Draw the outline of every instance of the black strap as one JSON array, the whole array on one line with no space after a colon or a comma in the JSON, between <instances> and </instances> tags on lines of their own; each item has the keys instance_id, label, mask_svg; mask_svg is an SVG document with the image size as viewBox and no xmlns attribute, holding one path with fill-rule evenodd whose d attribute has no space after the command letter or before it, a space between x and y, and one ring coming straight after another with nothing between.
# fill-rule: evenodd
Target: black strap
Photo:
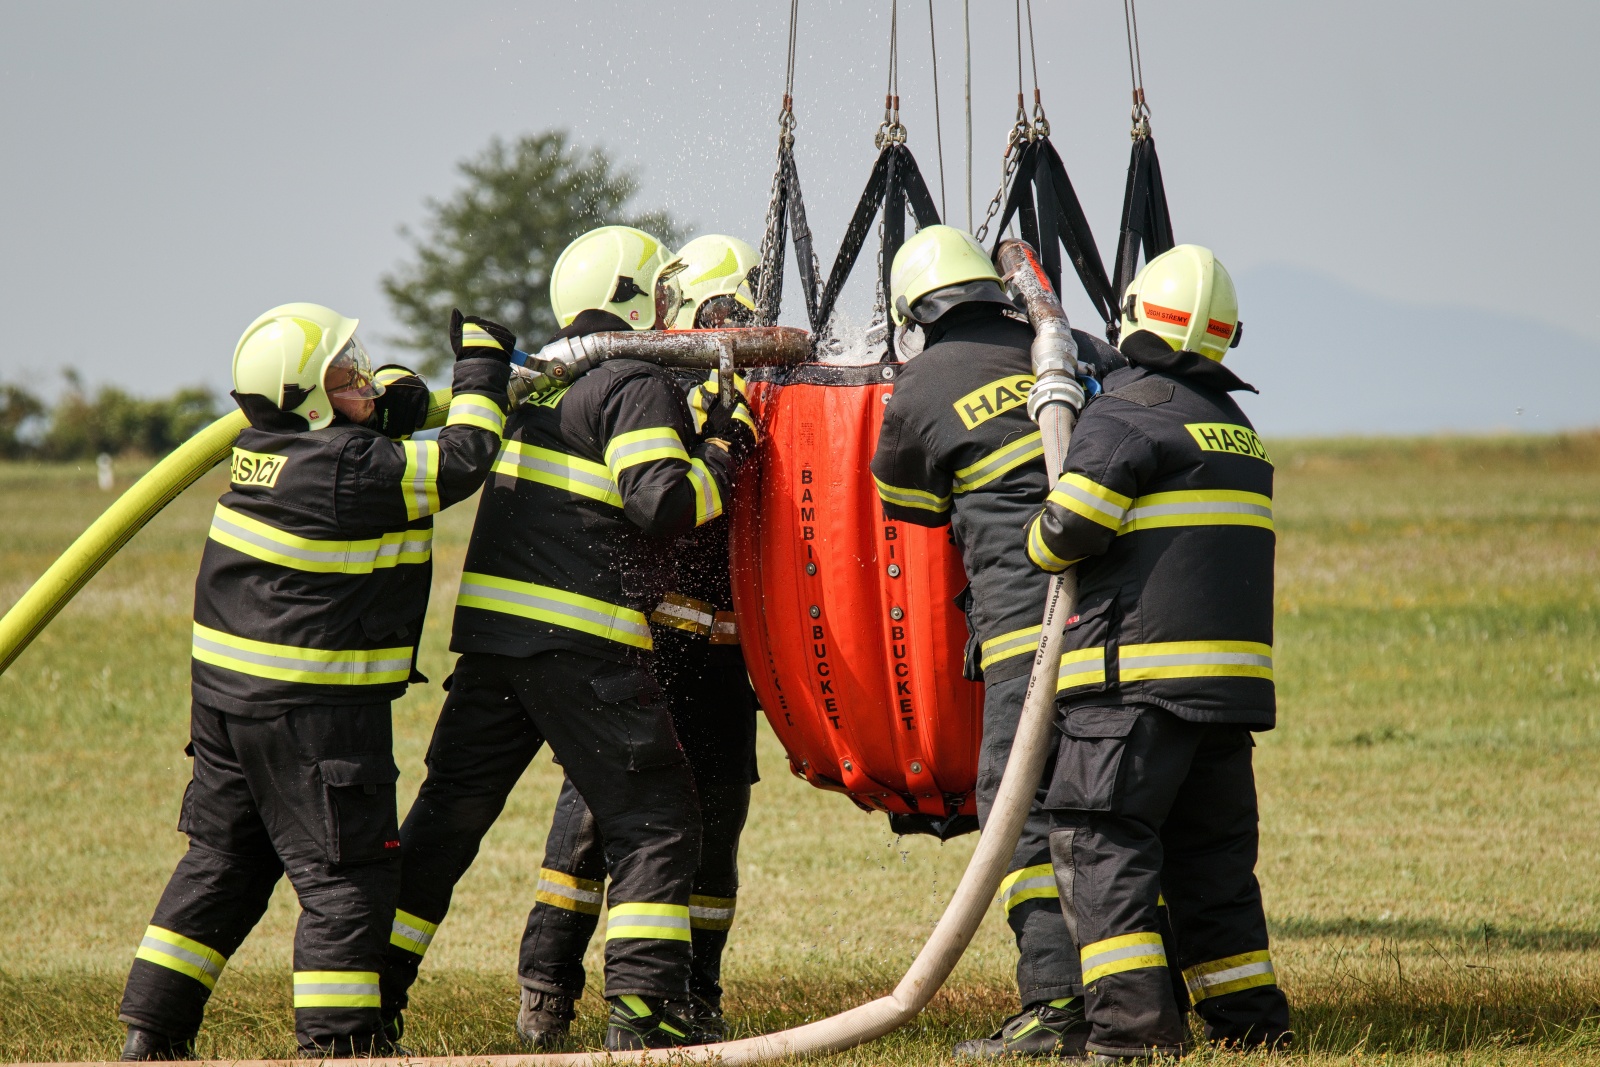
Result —
<instances>
[{"instance_id":1,"label":"black strap","mask_svg":"<svg viewBox=\"0 0 1600 1067\"><path fill-rule=\"evenodd\" d=\"M820 327L818 315L819 283L813 236L808 223L796 164L790 143L780 143L774 205L768 207L773 219L773 231L767 236L774 248L762 247L762 261L768 275L758 279L757 310L760 321L768 325L776 323L781 307L785 260L785 247L791 233L809 323L814 334Z\"/></svg>"},{"instance_id":2,"label":"black strap","mask_svg":"<svg viewBox=\"0 0 1600 1067\"><path fill-rule=\"evenodd\" d=\"M1061 286L1061 266L1060 251L1064 249L1088 297L1104 321L1109 335L1115 329L1116 299L1088 223L1065 167L1047 136L1028 142L1021 151L1004 211L996 231L995 251L1011 218L1016 215L1023 239L1040 252L1041 264L1058 294Z\"/></svg>"},{"instance_id":3,"label":"black strap","mask_svg":"<svg viewBox=\"0 0 1600 1067\"><path fill-rule=\"evenodd\" d=\"M1159 161L1152 138L1146 136L1135 140L1130 157L1115 267L1116 291L1118 305L1137 271L1141 245L1145 262L1172 248L1175 244Z\"/></svg>"},{"instance_id":4,"label":"black strap","mask_svg":"<svg viewBox=\"0 0 1600 1067\"><path fill-rule=\"evenodd\" d=\"M838 298L860 254L880 208L885 212L882 285L887 294L891 261L905 240L905 216L908 206L919 228L941 222L936 205L914 158L905 144L885 145L878 157L844 234L818 305L818 313L813 322L825 325L831 317Z\"/></svg>"}]
</instances>

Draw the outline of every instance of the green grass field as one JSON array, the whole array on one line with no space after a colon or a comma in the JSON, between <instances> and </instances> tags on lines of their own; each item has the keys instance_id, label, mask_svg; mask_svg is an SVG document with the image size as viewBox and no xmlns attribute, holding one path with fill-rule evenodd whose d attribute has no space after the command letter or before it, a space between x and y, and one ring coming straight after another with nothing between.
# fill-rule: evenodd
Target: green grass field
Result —
<instances>
[{"instance_id":1,"label":"green grass field","mask_svg":"<svg viewBox=\"0 0 1600 1067\"><path fill-rule=\"evenodd\" d=\"M1257 762L1263 813L1261 872L1281 979L1293 1002L1304 1062L1600 1063L1600 466L1600 435L1539 439L1278 443L1280 730L1261 736ZM191 582L220 478L215 474L166 511L92 584L0 682L0 1060L113 1057L121 1046L115 1006L132 951L185 840L173 830L187 769L187 641ZM964 867L974 840L894 839L883 820L791 778L771 733L763 733L761 782L745 841L740 916L727 961L730 1017L741 1034L807 1021L884 992L913 957ZM515 952L559 775L543 755L519 788L457 894L416 993L407 1042L421 1053L514 1052ZM294 899L282 885L266 920L234 958L213 999L201 1051L231 1058L292 1052L289 975ZM0 604L8 605L108 501L89 466L0 468ZM1011 963L1004 924L993 912L948 987L915 1027L835 1060L841 1064L940 1063L952 1040L988 1029L1008 1011ZM472 510L462 506L442 518L435 599L422 669L437 681L448 673L448 612ZM402 810L421 780L423 751L441 693L419 686L397 709ZM592 982L577 1031L589 1043L601 1036L602 1006Z\"/></svg>"}]
</instances>

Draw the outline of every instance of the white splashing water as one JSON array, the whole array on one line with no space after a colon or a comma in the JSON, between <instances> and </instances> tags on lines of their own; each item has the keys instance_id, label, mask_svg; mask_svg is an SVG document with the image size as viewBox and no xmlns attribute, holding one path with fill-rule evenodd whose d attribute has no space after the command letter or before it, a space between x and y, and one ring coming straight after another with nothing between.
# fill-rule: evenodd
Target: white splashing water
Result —
<instances>
[{"instance_id":1,"label":"white splashing water","mask_svg":"<svg viewBox=\"0 0 1600 1067\"><path fill-rule=\"evenodd\" d=\"M863 324L847 313L836 310L832 321L834 339L831 346L819 353L820 361L827 364L859 366L877 364L884 355L887 338L892 325L884 320ZM910 359L920 352L922 344L921 330L899 331L896 340L896 352L902 361Z\"/></svg>"}]
</instances>

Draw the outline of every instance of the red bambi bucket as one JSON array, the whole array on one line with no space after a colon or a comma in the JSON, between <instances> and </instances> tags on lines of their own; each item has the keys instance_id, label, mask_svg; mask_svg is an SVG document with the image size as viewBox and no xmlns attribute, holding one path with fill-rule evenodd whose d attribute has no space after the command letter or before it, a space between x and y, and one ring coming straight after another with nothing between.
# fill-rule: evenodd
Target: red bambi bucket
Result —
<instances>
[{"instance_id":1,"label":"red bambi bucket","mask_svg":"<svg viewBox=\"0 0 1600 1067\"><path fill-rule=\"evenodd\" d=\"M732 536L733 589L745 660L763 709L789 756L792 771L819 788L843 792L864 809L936 818L975 813L974 791L981 726L982 686L961 677L967 627L954 602L967 580L947 528L932 530L885 519L869 467L897 367L804 364L786 373L750 380L748 399L763 432L758 458L741 472Z\"/></svg>"}]
</instances>

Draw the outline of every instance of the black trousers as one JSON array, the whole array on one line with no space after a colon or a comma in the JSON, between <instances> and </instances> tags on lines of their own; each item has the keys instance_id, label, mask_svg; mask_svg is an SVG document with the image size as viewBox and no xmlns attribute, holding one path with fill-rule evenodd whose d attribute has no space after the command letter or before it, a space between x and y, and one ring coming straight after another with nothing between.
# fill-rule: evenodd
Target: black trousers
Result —
<instances>
[{"instance_id":1,"label":"black trousers","mask_svg":"<svg viewBox=\"0 0 1600 1067\"><path fill-rule=\"evenodd\" d=\"M448 909L453 889L476 856L482 838L502 811L507 795L546 741L574 784L589 800L613 881L607 902L606 996L635 995L687 1000L691 958L689 898L700 847L700 818L689 769L655 678L648 671L566 651L548 651L523 659L468 653L460 657L427 754L428 775L402 827L403 877L383 979L385 1014L402 1011L426 949ZM588 902L598 911L600 900L596 893Z\"/></svg>"},{"instance_id":2,"label":"black trousers","mask_svg":"<svg viewBox=\"0 0 1600 1067\"><path fill-rule=\"evenodd\" d=\"M194 703L191 712L192 780L184 796L179 826L191 843L164 891L132 965L119 1013L122 1021L180 1040L196 1034L209 996L226 963L263 914L276 882L286 871L302 906L293 949L296 1034L302 1048L345 1052L369 1049L379 1024L379 974L399 889L400 852L389 705L299 708L275 719L251 719L228 714Z\"/></svg>"},{"instance_id":3,"label":"black trousers","mask_svg":"<svg viewBox=\"0 0 1600 1067\"><path fill-rule=\"evenodd\" d=\"M1077 708L1066 713L1047 805L1056 811L1050 849L1064 910L1082 955L1090 1049L1115 1055L1178 1050L1187 1042L1187 1027L1173 994L1169 967L1180 967L1189 995L1213 1042L1246 1046L1280 1043L1289 1030L1287 1002L1276 983L1255 867L1258 845L1257 801L1251 762L1253 739L1243 727L1188 722L1158 707ZM1156 902L1164 894L1170 915L1172 944L1160 934Z\"/></svg>"},{"instance_id":4,"label":"black trousers","mask_svg":"<svg viewBox=\"0 0 1600 1067\"><path fill-rule=\"evenodd\" d=\"M689 902L693 960L689 990L700 999L721 1003L721 961L737 905L739 841L748 812L755 769L756 702L738 646L711 645L705 638L658 627L656 672L697 788L703 833L700 861L695 870ZM538 891L521 947L519 974L525 988L578 998L586 985L583 956L596 928L607 869L603 843L596 819L569 776L563 783L546 844Z\"/></svg>"},{"instance_id":5,"label":"black trousers","mask_svg":"<svg viewBox=\"0 0 1600 1067\"><path fill-rule=\"evenodd\" d=\"M1051 867L1049 836L1052 823L1042 804L1048 785L1041 785L1001 885L1000 898L1018 947L1017 983L1023 1007L1083 993L1078 954L1066 924ZM977 802L980 826L985 825L1003 774L1019 723L1029 675L1024 675L986 685L982 736L977 783Z\"/></svg>"}]
</instances>

